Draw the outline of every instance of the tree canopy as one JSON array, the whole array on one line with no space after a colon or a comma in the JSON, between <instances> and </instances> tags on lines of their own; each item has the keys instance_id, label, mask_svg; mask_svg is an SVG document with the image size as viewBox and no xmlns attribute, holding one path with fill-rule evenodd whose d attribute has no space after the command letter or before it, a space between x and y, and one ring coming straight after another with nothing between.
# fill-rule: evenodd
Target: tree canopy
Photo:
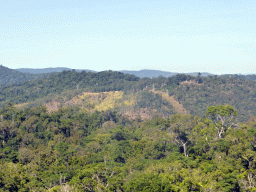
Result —
<instances>
[{"instance_id":1,"label":"tree canopy","mask_svg":"<svg viewBox=\"0 0 256 192\"><path fill-rule=\"evenodd\" d=\"M188 115L175 114L166 119L154 115L152 119L143 121L129 120L115 111L97 111L93 113L81 112L78 107L73 106L62 108L50 115L44 106L20 110L14 107L12 103L8 103L0 112L1 117L0 124L0 191L143 191L256 191L256 150L255 146L256 126L255 117L251 117L251 121L245 123L239 122L239 126L235 127L230 126L228 119L235 117L239 114L234 107L227 105L212 106L206 109L207 117ZM218 137L218 125L225 126L225 137Z\"/></svg>"}]
</instances>

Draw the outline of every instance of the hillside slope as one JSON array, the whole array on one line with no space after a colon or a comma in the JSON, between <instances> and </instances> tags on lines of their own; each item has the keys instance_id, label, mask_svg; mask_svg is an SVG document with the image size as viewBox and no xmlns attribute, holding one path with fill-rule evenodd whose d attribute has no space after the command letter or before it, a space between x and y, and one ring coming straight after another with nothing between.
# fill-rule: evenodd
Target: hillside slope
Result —
<instances>
[{"instance_id":1,"label":"hillside slope","mask_svg":"<svg viewBox=\"0 0 256 192\"><path fill-rule=\"evenodd\" d=\"M166 99L173 107L176 112L176 113L185 115L190 113L184 108L184 106L175 99L174 96L171 96L166 93L165 93L162 91L154 91L154 93L158 93L162 95L164 99Z\"/></svg>"},{"instance_id":2,"label":"hillside slope","mask_svg":"<svg viewBox=\"0 0 256 192\"><path fill-rule=\"evenodd\" d=\"M51 97L45 98L42 102L41 98L31 102L18 104L14 106L20 109L24 109L31 106L35 107L40 106L45 106L49 114L53 113L57 111L62 107L77 106L81 108L81 111L85 111L91 113L98 111L103 111L114 110L118 112L118 114L126 115L130 119L142 118L140 120L151 119L153 114L157 113L159 117L163 117L167 118L174 114L179 113L185 114L181 104L180 104L172 97L165 98L161 98L160 105L158 106L155 105L151 107L149 106L142 108L139 104L141 96L141 91L131 95L125 95L123 91L112 91L110 92L102 92L98 93L88 92L80 92L69 97L65 96L69 93L64 92L59 95L55 97ZM159 98L161 94L159 90ZM153 93L157 95L157 92ZM148 92L147 90L143 92ZM154 97L150 99L154 99Z\"/></svg>"},{"instance_id":3,"label":"hillside slope","mask_svg":"<svg viewBox=\"0 0 256 192\"><path fill-rule=\"evenodd\" d=\"M229 104L235 107L239 112L239 121L246 121L251 115L256 116L256 86L255 81L240 79L233 77L229 78L217 77L213 77L211 78L204 78L202 83L189 82L185 81L173 90L170 94L175 96L176 99L193 115L204 116L204 109L213 105L222 105Z\"/></svg>"},{"instance_id":4,"label":"hillside slope","mask_svg":"<svg viewBox=\"0 0 256 192\"><path fill-rule=\"evenodd\" d=\"M251 115L256 115L256 88L255 81L249 81L232 77L222 77L214 76L204 77L196 76L196 77L180 74L167 78L161 76L158 78L140 78L133 75L125 74L120 72L106 71L97 73L69 71L63 71L63 72L50 75L43 79L39 79L19 84L14 84L3 87L0 91L0 108L9 102L16 104L28 103L29 107L39 106L45 103L49 103L53 98L58 98L53 101L65 106L65 102L85 92L100 93L117 91L117 94L124 94L117 96L112 96L112 100L104 101L99 99L95 104L85 105L89 108L95 109L93 105L96 105L98 110L102 110L111 106L113 110L118 110L123 113L129 113L131 116L139 114L148 118L155 113L160 114L165 118L175 113L187 113L204 117L204 109L212 105L224 104L230 104L239 110L239 121L245 121L249 119ZM124 97L133 98L134 104L129 108L125 103ZM170 97L166 99L161 92L166 92L167 90ZM160 92L152 93L153 89ZM115 103L111 102L115 99Z\"/></svg>"},{"instance_id":5,"label":"hillside slope","mask_svg":"<svg viewBox=\"0 0 256 192\"><path fill-rule=\"evenodd\" d=\"M16 83L18 84L25 81L37 79L46 77L52 74L36 74L24 73L17 71L13 69L10 69L1 65L0 68L0 86L5 86L9 84L13 84Z\"/></svg>"}]
</instances>

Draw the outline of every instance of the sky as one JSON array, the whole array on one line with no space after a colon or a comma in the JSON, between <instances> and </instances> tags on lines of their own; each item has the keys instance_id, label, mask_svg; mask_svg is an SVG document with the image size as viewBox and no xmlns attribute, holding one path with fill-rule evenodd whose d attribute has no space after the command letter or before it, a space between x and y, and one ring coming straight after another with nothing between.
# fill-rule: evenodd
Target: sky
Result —
<instances>
[{"instance_id":1,"label":"sky","mask_svg":"<svg viewBox=\"0 0 256 192\"><path fill-rule=\"evenodd\" d=\"M87 69L97 71L103 71L107 70L118 71L124 70L135 71L147 69L184 73L193 72L207 72L215 74L256 74L256 40L255 36L256 32L255 22L256 18L256 0L250 0L157 0L64 0L0 0L0 64L11 69L26 68L66 67L74 69Z\"/></svg>"}]
</instances>

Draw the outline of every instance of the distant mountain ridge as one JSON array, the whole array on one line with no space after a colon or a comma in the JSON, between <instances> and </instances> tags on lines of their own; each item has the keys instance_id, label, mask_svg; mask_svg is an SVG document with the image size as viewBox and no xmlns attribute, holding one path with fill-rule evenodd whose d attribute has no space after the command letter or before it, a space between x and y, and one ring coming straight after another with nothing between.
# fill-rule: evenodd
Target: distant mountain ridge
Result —
<instances>
[{"instance_id":1,"label":"distant mountain ridge","mask_svg":"<svg viewBox=\"0 0 256 192\"><path fill-rule=\"evenodd\" d=\"M130 71L124 70L118 71L116 72L121 72L125 74L135 75L136 76L142 78L146 77L149 78L156 78L160 76L166 77L166 78L177 75L178 74L182 74L194 76L194 77L198 75L198 72L185 73L179 72L169 72L165 71L155 70L143 69L145 70L135 71ZM74 69L62 67L58 67L56 68L46 68L38 69L28 68L12 69L14 70L25 73L40 74L44 74L57 72L61 72L65 70L68 71L74 70L77 72L87 71L86 72L98 73L100 71L96 71L87 69ZM234 76L233 77L249 80L256 80L256 74L225 74L219 75L206 72L200 72L201 76L201 77L216 76L214 75L228 77Z\"/></svg>"},{"instance_id":2,"label":"distant mountain ridge","mask_svg":"<svg viewBox=\"0 0 256 192\"><path fill-rule=\"evenodd\" d=\"M167 77L174 76L177 74L181 74L182 73L175 72L169 72L157 70L151 70L143 69L145 70L135 71L129 71L125 70L119 71L117 72L122 72L122 73L134 75L141 78L145 77L152 78L156 78L159 76ZM44 73L61 72L65 70L68 71L74 70L78 72L84 71L89 72L97 73L98 71L91 70L85 69L74 69L62 67L58 67L56 68L43 68L39 69L29 68L24 68L14 69L14 70L25 73L39 74ZM202 72L201 75L202 77L206 77L210 75L216 75L214 74L209 73L205 72ZM192 72L194 73L183 73L184 74L193 76L197 76L199 74L196 72Z\"/></svg>"},{"instance_id":3,"label":"distant mountain ridge","mask_svg":"<svg viewBox=\"0 0 256 192\"><path fill-rule=\"evenodd\" d=\"M48 73L57 72L61 72L65 70L68 71L72 70L74 69L62 67L57 67L55 68L42 68L38 69L30 68L24 68L14 69L14 70L24 73L30 73L35 74ZM89 70L85 69L86 72L96 72L98 71ZM82 70L77 69L75 69L75 71L80 72L84 70L80 69Z\"/></svg>"},{"instance_id":4,"label":"distant mountain ridge","mask_svg":"<svg viewBox=\"0 0 256 192\"><path fill-rule=\"evenodd\" d=\"M27 81L46 77L55 73L60 73L64 71L71 71L82 72L82 71L94 73L100 73L97 71L95 71L87 69L74 69L62 67L50 68L35 69L33 68L27 68L11 69L7 67L0 65L0 85L3 86L14 83L21 83ZM198 72L186 73L170 72L157 70L153 70L143 69L145 70L135 71L126 71L128 70L117 71L115 72L120 72L125 74L134 75L140 78L151 78L149 79L160 77L166 77L166 78L174 76L178 74L182 74L194 76L194 77L198 75ZM232 77L239 78L247 80L256 80L256 75L254 74L250 75L234 74L229 74L219 75L213 74L206 72L199 72L201 73L201 77L215 76Z\"/></svg>"},{"instance_id":5,"label":"distant mountain ridge","mask_svg":"<svg viewBox=\"0 0 256 192\"><path fill-rule=\"evenodd\" d=\"M22 82L46 77L54 73L49 73L33 74L29 73L21 72L17 70L11 69L7 67L0 65L0 85L2 85L4 86L8 84L16 83L20 83Z\"/></svg>"},{"instance_id":6,"label":"distant mountain ridge","mask_svg":"<svg viewBox=\"0 0 256 192\"><path fill-rule=\"evenodd\" d=\"M143 69L145 70L135 71L129 71L123 70L119 72L125 73L129 73L128 74L134 75L141 78L145 77L152 78L152 77L156 78L160 76L167 77L174 76L178 74L183 74L187 75L196 76L198 75L198 72L188 73L169 72L157 70L151 70ZM201 75L202 77L213 76L216 74L206 73L208 72L202 72Z\"/></svg>"}]
</instances>

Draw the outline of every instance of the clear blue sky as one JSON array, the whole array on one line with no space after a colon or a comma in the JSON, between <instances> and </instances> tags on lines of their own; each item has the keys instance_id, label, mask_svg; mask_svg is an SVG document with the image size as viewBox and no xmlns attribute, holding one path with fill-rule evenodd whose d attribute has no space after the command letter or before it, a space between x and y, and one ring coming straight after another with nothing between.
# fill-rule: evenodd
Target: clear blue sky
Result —
<instances>
[{"instance_id":1,"label":"clear blue sky","mask_svg":"<svg viewBox=\"0 0 256 192\"><path fill-rule=\"evenodd\" d=\"M165 0L68 0L64 1L56 0L0 0L0 64L13 69L20 68L32 68L65 67L76 69L88 69L97 71L112 70L128 70L155 69L173 72L208 72L216 74L235 73L256 73L256 36L255 24L256 16L256 0L250 0Z\"/></svg>"}]
</instances>

